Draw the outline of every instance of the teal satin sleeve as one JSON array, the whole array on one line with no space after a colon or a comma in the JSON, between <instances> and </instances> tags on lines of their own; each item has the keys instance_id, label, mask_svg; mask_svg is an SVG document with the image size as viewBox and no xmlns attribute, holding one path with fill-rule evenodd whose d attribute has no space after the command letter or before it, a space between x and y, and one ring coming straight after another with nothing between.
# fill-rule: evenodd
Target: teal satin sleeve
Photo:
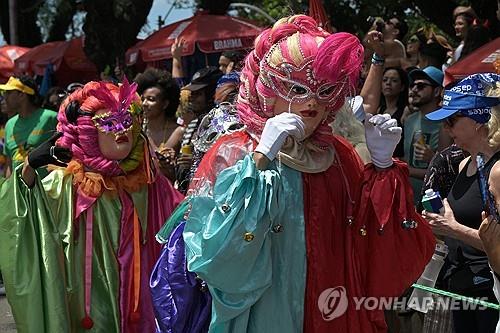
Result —
<instances>
[{"instance_id":1,"label":"teal satin sleeve","mask_svg":"<svg viewBox=\"0 0 500 333\"><path fill-rule=\"evenodd\" d=\"M299 332L302 327L303 305L305 282L305 248L301 174L287 167L279 168L272 162L267 170L257 170L252 155L247 155L243 160L221 172L217 179L211 196L198 196L191 199L192 208L187 221L183 236L185 241L188 269L194 272L206 281L212 295L212 318L209 332L269 332L276 331ZM276 232L278 225L285 228L285 232Z\"/></svg>"},{"instance_id":2,"label":"teal satin sleeve","mask_svg":"<svg viewBox=\"0 0 500 333\"><path fill-rule=\"evenodd\" d=\"M271 230L273 218L281 213L277 204L277 197L282 189L280 183L280 174L275 170L257 171L252 156L248 156L234 166L223 171L218 178L213 190L213 197L196 197L191 200L192 208L184 232L184 236L189 270L195 272L213 287L228 292L250 292L265 288L271 283L271 263L270 256L257 256L262 252L269 252L270 244L267 235ZM234 267L230 276L218 266ZM234 269L235 265L241 266L238 270Z\"/></svg>"}]
</instances>

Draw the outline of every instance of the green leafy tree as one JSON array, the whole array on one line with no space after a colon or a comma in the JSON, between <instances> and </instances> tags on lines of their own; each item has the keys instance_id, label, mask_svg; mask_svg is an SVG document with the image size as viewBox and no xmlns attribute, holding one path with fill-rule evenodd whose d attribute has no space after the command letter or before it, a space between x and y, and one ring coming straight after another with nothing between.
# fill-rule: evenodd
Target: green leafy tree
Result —
<instances>
[{"instance_id":1,"label":"green leafy tree","mask_svg":"<svg viewBox=\"0 0 500 333\"><path fill-rule=\"evenodd\" d=\"M118 62L123 64L123 58L127 49L136 43L136 37L146 22L153 0L110 0L106 1L98 0L85 0L85 9L87 13L83 29L85 33L85 52L91 61L97 66L98 70L102 72L108 66L112 67Z\"/></svg>"},{"instance_id":2,"label":"green leafy tree","mask_svg":"<svg viewBox=\"0 0 500 333\"><path fill-rule=\"evenodd\" d=\"M369 28L367 21L368 16L387 18L393 16L406 19L410 27L410 31L414 31L423 26L431 25L444 32L449 36L454 36L452 12L457 5L471 5L481 18L489 19L493 35L498 35L498 21L495 16L497 0L474 0L470 1L458 0L441 0L437 1L421 0L382 0L378 1L368 0L322 0L323 4L333 26L340 31L347 31L363 35ZM302 13L307 13L308 0L242 0L241 2L252 4L261 8L276 19L293 14Z\"/></svg>"},{"instance_id":3,"label":"green leafy tree","mask_svg":"<svg viewBox=\"0 0 500 333\"><path fill-rule=\"evenodd\" d=\"M44 41L65 40L69 37L79 36L78 25L82 25L86 36L85 43L85 51L90 60L96 64L97 68L102 72L106 66L115 66L117 59L121 64L126 50L136 43L136 37L146 22L153 0L110 0L106 1L96 0L77 1L73 0L17 0L18 10L18 45L32 47L40 44ZM10 41L8 1L0 1L0 28L8 44ZM86 15L77 14L85 11Z\"/></svg>"}]
</instances>

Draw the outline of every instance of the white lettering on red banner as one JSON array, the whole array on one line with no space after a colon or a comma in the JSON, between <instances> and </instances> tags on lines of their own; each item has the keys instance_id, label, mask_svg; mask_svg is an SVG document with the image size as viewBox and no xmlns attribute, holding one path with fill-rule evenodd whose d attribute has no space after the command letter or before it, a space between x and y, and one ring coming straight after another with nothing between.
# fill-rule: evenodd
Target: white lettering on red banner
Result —
<instances>
[{"instance_id":1,"label":"white lettering on red banner","mask_svg":"<svg viewBox=\"0 0 500 333\"><path fill-rule=\"evenodd\" d=\"M214 48L215 50L226 49L230 49L241 48L243 47L242 42L240 38L239 38L234 39L218 40L217 40L213 42Z\"/></svg>"}]
</instances>

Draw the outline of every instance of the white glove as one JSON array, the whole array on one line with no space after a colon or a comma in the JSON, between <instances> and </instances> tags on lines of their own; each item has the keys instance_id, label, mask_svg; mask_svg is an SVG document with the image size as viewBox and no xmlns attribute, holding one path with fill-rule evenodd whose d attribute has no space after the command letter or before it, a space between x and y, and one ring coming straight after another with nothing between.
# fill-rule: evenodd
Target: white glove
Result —
<instances>
[{"instance_id":1,"label":"white glove","mask_svg":"<svg viewBox=\"0 0 500 333\"><path fill-rule=\"evenodd\" d=\"M284 143L286 139L289 135L300 141L305 138L305 125L300 116L292 113L284 112L267 120L262 133L259 143L254 151L264 154L270 161L274 160Z\"/></svg>"},{"instance_id":2,"label":"white glove","mask_svg":"<svg viewBox=\"0 0 500 333\"><path fill-rule=\"evenodd\" d=\"M376 167L383 168L388 168L393 164L392 155L397 145L401 138L402 128L397 126L397 121L393 119L387 114L382 114L372 115L367 112L364 124L365 126L365 134L367 147L371 155L372 162Z\"/></svg>"},{"instance_id":3,"label":"white glove","mask_svg":"<svg viewBox=\"0 0 500 333\"><path fill-rule=\"evenodd\" d=\"M352 111L356 119L362 122L365 120L365 113L363 105L363 97L362 97L358 95L353 98L349 98L349 103L352 109Z\"/></svg>"}]
</instances>

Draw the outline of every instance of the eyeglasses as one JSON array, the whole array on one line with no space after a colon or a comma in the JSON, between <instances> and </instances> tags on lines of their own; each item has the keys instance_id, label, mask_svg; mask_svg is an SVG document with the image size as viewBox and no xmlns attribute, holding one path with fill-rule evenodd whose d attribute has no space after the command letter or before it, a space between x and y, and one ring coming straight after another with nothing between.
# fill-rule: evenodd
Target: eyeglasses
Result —
<instances>
[{"instance_id":1,"label":"eyeglasses","mask_svg":"<svg viewBox=\"0 0 500 333\"><path fill-rule=\"evenodd\" d=\"M410 85L410 89L412 89L416 88L416 90L421 90L425 88L427 86L433 87L433 85L429 83L421 82L417 82L419 83L413 83Z\"/></svg>"},{"instance_id":2,"label":"eyeglasses","mask_svg":"<svg viewBox=\"0 0 500 333\"><path fill-rule=\"evenodd\" d=\"M461 118L465 117L465 116L459 113L455 113L455 114L449 117L444 119L445 125L451 128L455 125L459 118Z\"/></svg>"}]
</instances>

